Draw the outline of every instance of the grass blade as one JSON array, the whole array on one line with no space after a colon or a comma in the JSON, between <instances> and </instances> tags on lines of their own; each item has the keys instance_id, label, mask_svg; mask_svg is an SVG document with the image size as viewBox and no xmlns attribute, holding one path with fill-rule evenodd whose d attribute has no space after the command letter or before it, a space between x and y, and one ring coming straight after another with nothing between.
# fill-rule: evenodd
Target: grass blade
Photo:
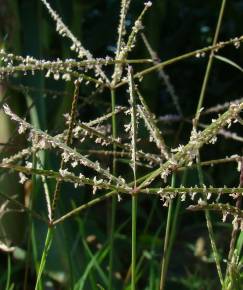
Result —
<instances>
[{"instance_id":1,"label":"grass blade","mask_svg":"<svg viewBox=\"0 0 243 290\"><path fill-rule=\"evenodd\" d=\"M243 72L243 68L237 64L233 61L225 57L218 55L214 55L214 59L215 58L230 65L234 67L240 71Z\"/></svg>"}]
</instances>

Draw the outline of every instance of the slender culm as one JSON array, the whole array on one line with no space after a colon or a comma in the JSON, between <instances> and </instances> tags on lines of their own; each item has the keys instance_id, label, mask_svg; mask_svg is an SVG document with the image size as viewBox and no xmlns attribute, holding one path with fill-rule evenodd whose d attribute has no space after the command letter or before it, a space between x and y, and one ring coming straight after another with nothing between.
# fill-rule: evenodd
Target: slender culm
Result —
<instances>
[{"instance_id":1,"label":"slender culm","mask_svg":"<svg viewBox=\"0 0 243 290\"><path fill-rule=\"evenodd\" d=\"M0 192L0 289L11 290L27 289L118 290L216 289L229 290L242 290L243 228L242 198L243 194L243 168L242 149L243 103L241 83L243 69L241 62L242 48L241 1L206 1L197 5L192 1L147 1L115 0L99 1L59 0L19 1L1 1L0 10Z\"/></svg>"}]
</instances>

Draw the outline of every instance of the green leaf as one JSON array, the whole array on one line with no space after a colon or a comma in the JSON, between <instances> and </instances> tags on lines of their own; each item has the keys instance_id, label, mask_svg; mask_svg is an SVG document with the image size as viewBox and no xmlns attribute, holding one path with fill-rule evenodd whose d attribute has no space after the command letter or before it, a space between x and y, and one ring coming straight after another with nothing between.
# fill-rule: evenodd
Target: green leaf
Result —
<instances>
[{"instance_id":1,"label":"green leaf","mask_svg":"<svg viewBox=\"0 0 243 290\"><path fill-rule=\"evenodd\" d=\"M237 64L233 61L225 57L218 55L214 55L214 59L215 58L230 65L234 67L242 72L243 72L243 68Z\"/></svg>"}]
</instances>

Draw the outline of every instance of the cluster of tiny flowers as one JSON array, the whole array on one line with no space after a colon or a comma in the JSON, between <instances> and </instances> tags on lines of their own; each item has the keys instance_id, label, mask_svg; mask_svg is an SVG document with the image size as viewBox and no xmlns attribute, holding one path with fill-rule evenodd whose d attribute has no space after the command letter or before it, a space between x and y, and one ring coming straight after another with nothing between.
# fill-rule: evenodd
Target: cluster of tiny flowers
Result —
<instances>
[{"instance_id":1,"label":"cluster of tiny flowers","mask_svg":"<svg viewBox=\"0 0 243 290\"><path fill-rule=\"evenodd\" d=\"M59 172L60 176L58 179L73 183L75 188L82 186L86 185L85 184L93 187L93 194L95 194L98 188L99 189L114 189L115 187L111 183L111 181L107 181L101 178L99 180L96 175L92 178L88 178L86 177L81 173L77 176L66 168L64 169L59 169ZM126 188L121 186L119 187L118 185L117 189L124 192L128 192L128 189L124 189ZM125 181L120 176L118 179L120 183L125 185Z\"/></svg>"},{"instance_id":2,"label":"cluster of tiny flowers","mask_svg":"<svg viewBox=\"0 0 243 290\"><path fill-rule=\"evenodd\" d=\"M210 108L209 108L203 113L207 114L212 113L217 113L228 108L230 105L235 104L239 105L239 104L243 102L243 98L241 98L230 102L226 102L222 104L219 104Z\"/></svg>"},{"instance_id":3,"label":"cluster of tiny flowers","mask_svg":"<svg viewBox=\"0 0 243 290\"><path fill-rule=\"evenodd\" d=\"M105 134L108 132L109 133L111 129L110 125L105 126L91 127L88 126L83 123L79 123L74 127L73 132L73 136L74 138L79 140L80 143L84 142L86 135L90 138L94 138L96 143L100 144L102 146L107 146L115 142L118 143L121 141L119 137L117 138L113 138L110 136Z\"/></svg>"},{"instance_id":4,"label":"cluster of tiny flowers","mask_svg":"<svg viewBox=\"0 0 243 290\"><path fill-rule=\"evenodd\" d=\"M2 77L6 75L12 75L16 72L23 72L26 76L27 72L31 72L33 76L36 70L37 71L46 71L45 77L49 78L51 75L56 80L62 79L66 81L70 81L72 77L73 76L78 77L76 76L80 76L80 74L73 71L73 68L78 66L78 62L77 62L73 60L67 60L63 61L59 60L55 61L37 60L33 58L27 56L27 57L22 59L21 62L14 65L10 62L6 65L1 67L0 69L0 73ZM99 83L99 81L96 82Z\"/></svg>"},{"instance_id":5,"label":"cluster of tiny flowers","mask_svg":"<svg viewBox=\"0 0 243 290\"><path fill-rule=\"evenodd\" d=\"M118 34L120 37L120 43L117 45L121 45L122 39L122 37L124 37L126 33L125 20L129 6L131 1L129 0L123 0L121 1L120 18L120 22L118 28ZM118 53L120 48L120 46L117 51Z\"/></svg>"},{"instance_id":6,"label":"cluster of tiny flowers","mask_svg":"<svg viewBox=\"0 0 243 290\"><path fill-rule=\"evenodd\" d=\"M171 149L171 151L172 153L183 152L184 149L184 145L178 144L180 145L176 148Z\"/></svg>"},{"instance_id":7,"label":"cluster of tiny flowers","mask_svg":"<svg viewBox=\"0 0 243 290\"><path fill-rule=\"evenodd\" d=\"M157 172L165 182L173 170L184 164L190 166L197 155L201 146L206 143L215 143L217 139L216 135L226 126L230 127L234 119L237 121L237 116L243 107L242 103L231 105L228 113L220 116L209 125L206 130L200 132L193 128L188 145L180 145L168 153L161 133L156 124L156 120L144 104L136 106L135 101L135 85L133 81L132 68L128 67L128 74L123 80L129 83L130 102L131 108L127 111L131 117L131 123L125 126L125 131L130 133L131 144L122 143L120 139L106 136L111 130L110 126L100 125L103 121L111 117L104 116L88 123L76 123L72 133L74 138L80 138L82 143L87 136L95 139L95 143L105 146L115 144L126 150L132 157L132 167L135 175L137 161L142 157L149 160L150 164L159 163L161 166ZM4 66L0 70L0 74L12 74L17 71L26 71L46 70L46 77L52 77L56 80L62 79L69 82L75 75L80 83L84 78L88 83L92 78L80 74L94 69L97 84L110 83L102 69L102 65L106 65L113 60L108 57L104 59L94 59L90 52L83 47L80 42L63 22L61 18L51 7L47 0L41 0L56 23L56 30L62 37L67 37L72 41L71 50L76 52L79 58L87 58L87 63L78 62L73 59L51 61L39 60L29 56L25 58L8 54L1 50L0 56ZM78 178L66 168L60 168L58 178L72 182L77 186L87 184L93 186L93 194L100 188L115 188L127 193L132 190L121 176L117 177L111 174L109 169L103 169L98 161L92 161L86 156L79 153L64 143L67 131L60 135L53 137L42 131L34 128L28 123L16 115L5 104L4 109L6 114L19 124L18 133L22 134L29 130L29 137L33 142L33 148L38 149L57 148L61 149L62 159L65 163L69 162L73 168L79 165L87 166L95 171L97 175L90 179L80 174ZM120 21L118 32L121 38L117 49L116 60L123 61L134 47L138 33L143 29L142 19L147 9L153 5L151 1L144 2L144 9L133 25L127 43L122 39L126 32L125 19L131 0L122 0ZM207 202L211 197L212 193L220 195L226 190L235 198L242 193L236 193L238 189L215 189L204 185L200 188L195 187L187 189L182 186L178 189L161 188L157 191L166 206L179 194L182 201L186 200L187 194L193 201L197 192L203 193L207 199L198 199L198 206L208 206ZM150 134L150 141L154 142L160 150L162 155L167 162L161 165L162 157L136 150L138 118L143 119ZM116 65L113 77L114 84L121 79L124 65L121 63ZM236 38L231 41L236 48L240 47L241 38ZM196 52L195 57L201 57L206 56L203 50ZM233 221L234 227L239 226L239 216L237 215ZM20 182L24 183L27 178L21 171L20 176ZM26 162L25 166L31 173L32 162ZM19 158L20 154L12 158L5 160L5 162L11 162ZM213 52L224 46L223 42L217 45ZM70 126L70 115L66 115L66 124ZM228 212L221 208L225 217ZM29 154L29 152L22 152L21 156ZM97 179L100 174L103 178ZM146 184L150 185L150 179ZM149 188L144 191L150 192Z\"/></svg>"},{"instance_id":8,"label":"cluster of tiny flowers","mask_svg":"<svg viewBox=\"0 0 243 290\"><path fill-rule=\"evenodd\" d=\"M215 136L209 140L209 143L214 144L217 142L217 136Z\"/></svg>"},{"instance_id":9,"label":"cluster of tiny flowers","mask_svg":"<svg viewBox=\"0 0 243 290\"><path fill-rule=\"evenodd\" d=\"M66 36L71 39L73 43L72 48L73 50L77 50L78 54L79 52L79 57L82 58L88 55L89 57L89 52L83 48L81 44L71 32L68 28L63 22L61 18L51 7L49 3L45 0L41 0L46 7L48 11L56 23L56 28L57 32L61 35L65 37Z\"/></svg>"},{"instance_id":10,"label":"cluster of tiny flowers","mask_svg":"<svg viewBox=\"0 0 243 290\"><path fill-rule=\"evenodd\" d=\"M25 126L29 129L30 129L30 134L38 137L37 140L41 138L41 139L45 139L50 145L53 148L58 147L63 150L66 154L67 155L66 159L69 160L76 161L80 164L84 166L89 167L96 171L98 173L108 178L108 180L113 182L119 186L124 187L126 186L125 180L119 177L119 178L116 177L106 170L101 167L98 161L94 162L90 160L86 157L85 156L80 154L75 150L68 147L56 138L51 136L44 132L40 130L35 129L28 123L13 113L7 105L4 105L4 107L5 113L11 117L11 119ZM31 136L31 139L34 140L33 136Z\"/></svg>"},{"instance_id":11,"label":"cluster of tiny flowers","mask_svg":"<svg viewBox=\"0 0 243 290\"><path fill-rule=\"evenodd\" d=\"M94 60L94 59L90 52L83 47L81 43L72 33L68 28L63 22L61 18L51 7L49 3L45 0L41 0L46 7L48 11L56 23L56 29L59 34L64 37L68 37L72 42L71 50L73 50L77 52L78 53L78 57L81 58L85 57L89 60ZM109 83L109 82L107 78L102 70L99 65L95 66L96 75L101 77L101 80L104 80Z\"/></svg>"},{"instance_id":12,"label":"cluster of tiny flowers","mask_svg":"<svg viewBox=\"0 0 243 290\"><path fill-rule=\"evenodd\" d=\"M19 175L20 178L19 183L23 184L26 183L24 182L28 180L28 179L24 173L20 172Z\"/></svg>"},{"instance_id":13,"label":"cluster of tiny flowers","mask_svg":"<svg viewBox=\"0 0 243 290\"><path fill-rule=\"evenodd\" d=\"M236 49L240 48L240 43L241 45L240 39L236 37L237 38L232 39L234 40L234 44L235 48L238 48Z\"/></svg>"},{"instance_id":14,"label":"cluster of tiny flowers","mask_svg":"<svg viewBox=\"0 0 243 290\"><path fill-rule=\"evenodd\" d=\"M144 3L145 6L150 7L152 6L152 1L148 1Z\"/></svg>"},{"instance_id":15,"label":"cluster of tiny flowers","mask_svg":"<svg viewBox=\"0 0 243 290\"><path fill-rule=\"evenodd\" d=\"M26 148L20 151L14 155L11 156L7 158L3 158L1 162L3 164L10 164L28 157L37 150L35 149L37 148L30 147L32 148Z\"/></svg>"},{"instance_id":16,"label":"cluster of tiny flowers","mask_svg":"<svg viewBox=\"0 0 243 290\"><path fill-rule=\"evenodd\" d=\"M161 137L162 135L162 134L155 124L154 121L155 118L154 117L147 109L146 111L146 107L141 107L143 106L138 105L138 110L141 116L144 120L146 126L151 135L150 135L149 139L151 142L155 142L155 143L157 147L161 152L162 156L163 156L167 159L169 159L169 155L165 147L165 145Z\"/></svg>"},{"instance_id":17,"label":"cluster of tiny flowers","mask_svg":"<svg viewBox=\"0 0 243 290\"><path fill-rule=\"evenodd\" d=\"M131 107L130 111L131 117L131 128L130 132L131 144L131 165L134 175L135 183L136 181L136 174L137 150L137 126L138 128L137 115L136 97L135 90L135 84L133 78L133 72L132 67L129 66L128 69L129 90L130 99L129 97L129 102Z\"/></svg>"},{"instance_id":18,"label":"cluster of tiny flowers","mask_svg":"<svg viewBox=\"0 0 243 290\"><path fill-rule=\"evenodd\" d=\"M134 47L136 42L136 38L138 34L143 28L142 22L142 18L148 8L152 6L152 3L153 2L149 1L144 3L145 6L142 12L138 18L135 22L132 28L126 44L122 43L122 47L117 48L121 50L117 51L117 60L125 60L129 52L131 52ZM123 71L123 68L121 64L117 64L115 67L114 73L112 77L114 83L115 83L121 79ZM123 33L121 32L125 30L124 29L120 27L119 33ZM125 15L121 15L122 18Z\"/></svg>"},{"instance_id":19,"label":"cluster of tiny flowers","mask_svg":"<svg viewBox=\"0 0 243 290\"><path fill-rule=\"evenodd\" d=\"M167 178L170 174L171 172L169 168L167 168L164 170L163 171L161 174L161 180L162 178L165 184L167 182Z\"/></svg>"},{"instance_id":20,"label":"cluster of tiny flowers","mask_svg":"<svg viewBox=\"0 0 243 290\"><path fill-rule=\"evenodd\" d=\"M197 52L195 56L197 57L195 58L200 58L205 57L206 53L204 52Z\"/></svg>"}]
</instances>

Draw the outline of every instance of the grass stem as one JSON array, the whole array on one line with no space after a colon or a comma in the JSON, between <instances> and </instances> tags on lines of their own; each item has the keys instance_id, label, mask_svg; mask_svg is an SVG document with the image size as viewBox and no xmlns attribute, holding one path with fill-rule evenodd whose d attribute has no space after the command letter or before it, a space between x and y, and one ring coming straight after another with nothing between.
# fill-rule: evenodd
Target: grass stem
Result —
<instances>
[{"instance_id":1,"label":"grass stem","mask_svg":"<svg viewBox=\"0 0 243 290\"><path fill-rule=\"evenodd\" d=\"M113 265L114 257L114 238L115 226L116 216L117 198L114 194L112 197L111 208L111 213L110 234L110 246L109 267L109 281L108 290L112 290ZM116 99L115 90L111 88L111 96L112 116L112 137L115 139L117 136L116 113L115 115L114 111L115 113ZM116 157L114 154L113 158L112 167L112 173L115 177L116 173ZM113 152L116 152L117 147L115 143L113 143Z\"/></svg>"},{"instance_id":2,"label":"grass stem","mask_svg":"<svg viewBox=\"0 0 243 290\"><path fill-rule=\"evenodd\" d=\"M40 264L39 269L35 286L35 290L38 290L39 284L45 267L46 263L47 256L51 245L52 243L53 237L53 233L54 229L53 227L49 227L47 233L44 248L42 254L42 256Z\"/></svg>"},{"instance_id":3,"label":"grass stem","mask_svg":"<svg viewBox=\"0 0 243 290\"><path fill-rule=\"evenodd\" d=\"M207 65L201 89L195 117L194 127L196 130L197 123L199 119L201 110L205 96L207 86L212 66L213 62L213 57L214 53L215 52L211 51ZM217 249L213 231L212 223L210 214L208 210L205 210L205 215L209 236L214 257L218 274L221 285L223 285L223 278L218 251ZM226 0L222 0L218 19L212 45L213 47L218 42L218 38L220 29L221 26L224 13L225 10ZM198 152L197 165L198 163L197 168L199 179L200 186L204 184L204 181L202 169L199 163L200 163L200 157Z\"/></svg>"},{"instance_id":4,"label":"grass stem","mask_svg":"<svg viewBox=\"0 0 243 290\"><path fill-rule=\"evenodd\" d=\"M137 198L136 193L137 187L137 183L136 160L136 155L137 147L136 149L137 137L137 120L136 103L136 99L135 86L133 78L133 71L132 67L128 67L129 92L130 94L131 116L131 136L132 158L132 166L134 178L134 194L132 197L132 250L131 273L131 289L134 290L136 289L136 238L137 232L136 234L137 228Z\"/></svg>"},{"instance_id":5,"label":"grass stem","mask_svg":"<svg viewBox=\"0 0 243 290\"><path fill-rule=\"evenodd\" d=\"M137 222L137 198L138 197L134 196L132 198L132 253L131 272L131 289L134 290L136 289L136 241L137 243L136 238L137 232L136 234Z\"/></svg>"},{"instance_id":6,"label":"grass stem","mask_svg":"<svg viewBox=\"0 0 243 290\"><path fill-rule=\"evenodd\" d=\"M171 200L169 204L168 212L167 214L166 231L165 235L163 251L163 255L161 267L160 287L159 289L162 290L164 289L165 285L166 278L167 274L169 258L169 254L168 250L170 238L172 221L173 219L172 213L173 205L173 200ZM172 176L171 186L175 188L175 184L176 176L174 172Z\"/></svg>"}]
</instances>

